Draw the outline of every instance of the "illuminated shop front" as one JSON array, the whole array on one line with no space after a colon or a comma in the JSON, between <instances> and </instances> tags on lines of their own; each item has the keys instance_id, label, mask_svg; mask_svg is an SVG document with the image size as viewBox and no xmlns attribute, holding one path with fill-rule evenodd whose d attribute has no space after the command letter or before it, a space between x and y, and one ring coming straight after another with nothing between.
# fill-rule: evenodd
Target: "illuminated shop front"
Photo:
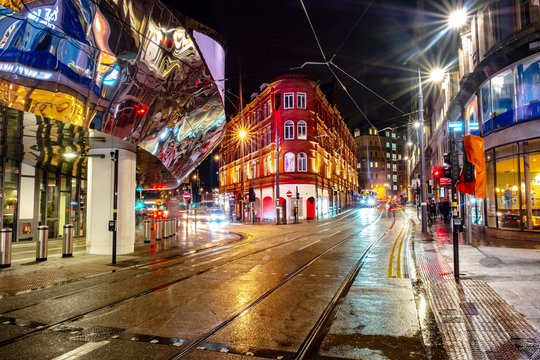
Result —
<instances>
[{"instance_id":1,"label":"illuminated shop front","mask_svg":"<svg viewBox=\"0 0 540 360\"><path fill-rule=\"evenodd\" d=\"M538 86L540 75L540 56L536 55L517 62L493 75L480 86L481 127L486 145L486 163L487 191L485 201L473 201L472 211L473 223L503 230L540 231L540 161L540 90Z\"/></svg>"}]
</instances>

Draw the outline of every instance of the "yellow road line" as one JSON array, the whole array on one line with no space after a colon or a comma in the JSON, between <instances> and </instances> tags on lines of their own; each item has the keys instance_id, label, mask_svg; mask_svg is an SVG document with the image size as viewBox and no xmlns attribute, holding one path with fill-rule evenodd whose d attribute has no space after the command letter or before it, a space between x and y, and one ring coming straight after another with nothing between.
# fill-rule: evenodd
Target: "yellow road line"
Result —
<instances>
[{"instance_id":1,"label":"yellow road line","mask_svg":"<svg viewBox=\"0 0 540 360\"><path fill-rule=\"evenodd\" d=\"M401 239L398 251L397 258L397 263L396 268L397 274L397 278L401 278L401 253L402 246L404 242L405 237L406 237L407 232L406 230ZM404 229L408 228L408 224L407 224Z\"/></svg>"},{"instance_id":2,"label":"yellow road line","mask_svg":"<svg viewBox=\"0 0 540 360\"><path fill-rule=\"evenodd\" d=\"M396 246L403 232L404 228L403 228L397 237L395 242L394 243L392 251L390 256L389 263L388 272L388 276L389 278L393 277L392 273L394 252L395 252Z\"/></svg>"}]
</instances>

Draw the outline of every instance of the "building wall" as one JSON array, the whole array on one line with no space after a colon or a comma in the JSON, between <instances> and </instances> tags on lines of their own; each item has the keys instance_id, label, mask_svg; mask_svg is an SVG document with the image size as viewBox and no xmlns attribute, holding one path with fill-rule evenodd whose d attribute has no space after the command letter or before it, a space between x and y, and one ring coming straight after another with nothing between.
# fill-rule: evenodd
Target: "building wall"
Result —
<instances>
[{"instance_id":1,"label":"building wall","mask_svg":"<svg viewBox=\"0 0 540 360\"><path fill-rule=\"evenodd\" d=\"M263 191L263 197L270 196L270 189L275 188L276 168L275 164L276 154L276 123L280 141L279 172L280 186L299 187L302 199L307 194L316 198L318 193L307 189L325 189L332 188L335 193L348 194L339 201L333 193L331 211L337 211L351 204L354 192L358 189L356 166L356 145L338 110L328 102L315 82L305 76L297 75L289 75L278 78L270 84L263 84L261 94L254 94L253 100L242 109L242 113L234 117L228 125L221 148L220 191L230 193L237 205L246 194L251 185L252 167L254 175L253 183L257 194ZM299 156L305 155L305 168L299 170ZM242 141L238 135L240 130L245 130L247 134ZM305 137L298 126L305 122ZM285 192L280 190L280 197L286 198ZM272 191L272 200L276 197L275 190ZM294 161L287 161L290 155ZM305 94L305 107L302 99ZM292 129L287 124L292 124Z\"/></svg>"}]
</instances>

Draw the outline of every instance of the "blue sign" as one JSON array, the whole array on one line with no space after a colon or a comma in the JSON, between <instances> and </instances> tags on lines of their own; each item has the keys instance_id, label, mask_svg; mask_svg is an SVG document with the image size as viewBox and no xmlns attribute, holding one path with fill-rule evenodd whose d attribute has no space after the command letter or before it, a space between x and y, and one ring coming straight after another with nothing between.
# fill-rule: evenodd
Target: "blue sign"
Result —
<instances>
[{"instance_id":1,"label":"blue sign","mask_svg":"<svg viewBox=\"0 0 540 360\"><path fill-rule=\"evenodd\" d=\"M449 122L447 123L447 127L449 132L453 131L456 132L462 132L463 130L463 123L460 121L456 121L458 122Z\"/></svg>"}]
</instances>

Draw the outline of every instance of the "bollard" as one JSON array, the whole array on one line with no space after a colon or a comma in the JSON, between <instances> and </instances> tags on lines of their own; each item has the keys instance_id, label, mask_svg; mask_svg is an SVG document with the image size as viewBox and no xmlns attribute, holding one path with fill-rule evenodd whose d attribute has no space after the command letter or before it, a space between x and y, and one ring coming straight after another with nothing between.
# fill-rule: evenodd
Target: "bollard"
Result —
<instances>
[{"instance_id":1,"label":"bollard","mask_svg":"<svg viewBox=\"0 0 540 360\"><path fill-rule=\"evenodd\" d=\"M169 221L169 237L174 237L175 234L174 229L174 218L170 218Z\"/></svg>"},{"instance_id":2,"label":"bollard","mask_svg":"<svg viewBox=\"0 0 540 360\"><path fill-rule=\"evenodd\" d=\"M63 234L62 253L62 257L72 257L73 255L73 225L71 224L66 224L64 225Z\"/></svg>"},{"instance_id":3,"label":"bollard","mask_svg":"<svg viewBox=\"0 0 540 360\"><path fill-rule=\"evenodd\" d=\"M144 220L144 243L150 243L151 241L151 234L152 224L151 220Z\"/></svg>"},{"instance_id":4,"label":"bollard","mask_svg":"<svg viewBox=\"0 0 540 360\"><path fill-rule=\"evenodd\" d=\"M171 218L171 235L174 239L176 236L176 218Z\"/></svg>"},{"instance_id":5,"label":"bollard","mask_svg":"<svg viewBox=\"0 0 540 360\"><path fill-rule=\"evenodd\" d=\"M43 261L47 260L48 236L48 226L40 225L42 226L38 226L37 230L38 234L36 244L36 261Z\"/></svg>"},{"instance_id":6,"label":"bollard","mask_svg":"<svg viewBox=\"0 0 540 360\"><path fill-rule=\"evenodd\" d=\"M164 239L168 238L168 219L164 219L162 220L163 224L162 228L163 230L163 237Z\"/></svg>"},{"instance_id":7,"label":"bollard","mask_svg":"<svg viewBox=\"0 0 540 360\"><path fill-rule=\"evenodd\" d=\"M11 256L12 234L12 229L10 228L0 229L0 268L5 268L11 266Z\"/></svg>"},{"instance_id":8,"label":"bollard","mask_svg":"<svg viewBox=\"0 0 540 360\"><path fill-rule=\"evenodd\" d=\"M162 224L160 220L156 220L155 225L155 240L161 240L162 238Z\"/></svg>"}]
</instances>

